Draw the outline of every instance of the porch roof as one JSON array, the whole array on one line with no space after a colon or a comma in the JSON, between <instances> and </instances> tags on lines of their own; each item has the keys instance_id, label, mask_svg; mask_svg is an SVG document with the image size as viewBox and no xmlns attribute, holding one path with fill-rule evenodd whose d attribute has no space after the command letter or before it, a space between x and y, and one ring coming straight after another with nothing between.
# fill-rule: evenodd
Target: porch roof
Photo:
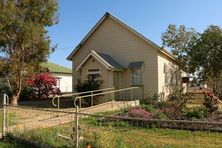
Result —
<instances>
[{"instance_id":1,"label":"porch roof","mask_svg":"<svg viewBox=\"0 0 222 148\"><path fill-rule=\"evenodd\" d=\"M77 72L92 55L96 60L97 60L105 67L110 70L124 70L122 69L126 68L121 65L109 55L107 54L95 52L96 51L92 50L90 52L84 60L77 66L76 70Z\"/></svg>"},{"instance_id":2,"label":"porch roof","mask_svg":"<svg viewBox=\"0 0 222 148\"><path fill-rule=\"evenodd\" d=\"M139 61L135 62L130 62L128 68L132 69L137 68L142 68L144 63L143 61Z\"/></svg>"}]
</instances>

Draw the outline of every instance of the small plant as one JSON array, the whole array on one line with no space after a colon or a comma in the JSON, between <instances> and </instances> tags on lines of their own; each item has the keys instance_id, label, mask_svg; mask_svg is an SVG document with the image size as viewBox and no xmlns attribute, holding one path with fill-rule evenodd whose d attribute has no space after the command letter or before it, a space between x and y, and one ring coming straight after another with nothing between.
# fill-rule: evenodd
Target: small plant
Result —
<instances>
[{"instance_id":1,"label":"small plant","mask_svg":"<svg viewBox=\"0 0 222 148\"><path fill-rule=\"evenodd\" d=\"M149 105L143 104L141 105L142 109L144 109L149 112L156 112L156 109L152 106L154 105L147 104Z\"/></svg>"},{"instance_id":2,"label":"small plant","mask_svg":"<svg viewBox=\"0 0 222 148\"><path fill-rule=\"evenodd\" d=\"M163 113L164 112L159 111L155 113L154 116L155 119L164 119L165 120L169 118Z\"/></svg>"},{"instance_id":3,"label":"small plant","mask_svg":"<svg viewBox=\"0 0 222 148\"><path fill-rule=\"evenodd\" d=\"M187 111L186 114L187 117L193 119L200 119L204 117L204 109L202 108L192 108L192 109Z\"/></svg>"},{"instance_id":4,"label":"small plant","mask_svg":"<svg viewBox=\"0 0 222 148\"><path fill-rule=\"evenodd\" d=\"M207 110L210 114L217 110L218 110L218 104L217 100L214 96L213 93L204 93L204 101L203 105L205 106Z\"/></svg>"},{"instance_id":5,"label":"small plant","mask_svg":"<svg viewBox=\"0 0 222 148\"><path fill-rule=\"evenodd\" d=\"M118 135L116 139L116 148L127 148L127 147L122 137Z\"/></svg>"},{"instance_id":6,"label":"small plant","mask_svg":"<svg viewBox=\"0 0 222 148\"><path fill-rule=\"evenodd\" d=\"M187 95L183 93L183 88L175 88L175 90L170 94L168 96L169 101L172 106L178 110L182 110L185 106L185 104L186 104L188 100L188 96Z\"/></svg>"},{"instance_id":7,"label":"small plant","mask_svg":"<svg viewBox=\"0 0 222 148\"><path fill-rule=\"evenodd\" d=\"M148 95L144 98L146 99L140 100L140 104L149 104L153 105L157 102L158 102L159 97L158 93L155 93L151 95Z\"/></svg>"},{"instance_id":8,"label":"small plant","mask_svg":"<svg viewBox=\"0 0 222 148\"><path fill-rule=\"evenodd\" d=\"M143 109L139 107L134 107L136 108L131 108L128 112L129 116L132 117L137 118L141 118L152 119L154 115L154 113L149 112L144 109Z\"/></svg>"}]
</instances>

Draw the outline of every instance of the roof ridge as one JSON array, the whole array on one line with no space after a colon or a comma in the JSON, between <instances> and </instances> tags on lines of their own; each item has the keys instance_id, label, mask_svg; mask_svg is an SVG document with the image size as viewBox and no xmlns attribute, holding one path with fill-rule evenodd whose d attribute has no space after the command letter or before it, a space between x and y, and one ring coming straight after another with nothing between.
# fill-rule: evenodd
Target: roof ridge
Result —
<instances>
[{"instance_id":1,"label":"roof ridge","mask_svg":"<svg viewBox=\"0 0 222 148\"><path fill-rule=\"evenodd\" d=\"M103 23L106 18L110 17L110 18L118 23L136 35L140 38L142 39L149 44L155 47L156 49L164 54L175 61L179 64L181 64L176 57L166 50L162 48L146 37L131 27L127 24L122 21L113 15L108 12L106 12L100 19L87 34L83 39L76 47L67 58L69 60L71 60L73 55L77 52L81 45L85 43L85 42L98 27Z\"/></svg>"}]
</instances>

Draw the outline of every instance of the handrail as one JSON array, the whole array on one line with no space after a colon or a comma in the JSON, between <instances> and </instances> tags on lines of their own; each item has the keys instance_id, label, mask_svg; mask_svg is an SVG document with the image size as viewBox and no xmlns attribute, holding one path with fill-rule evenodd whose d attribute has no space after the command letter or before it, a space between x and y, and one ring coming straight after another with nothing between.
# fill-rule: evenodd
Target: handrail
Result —
<instances>
[{"instance_id":1,"label":"handrail","mask_svg":"<svg viewBox=\"0 0 222 148\"><path fill-rule=\"evenodd\" d=\"M75 96L84 94L89 93L93 94L93 93L101 91L112 90L116 89L114 88L116 87L109 87L111 88L107 88L95 90L82 92L69 94L61 95L57 95L53 97L52 102L53 106L58 107L59 110L60 107L60 97L64 97ZM55 103L55 99L58 98L58 101L56 105Z\"/></svg>"},{"instance_id":2,"label":"handrail","mask_svg":"<svg viewBox=\"0 0 222 148\"><path fill-rule=\"evenodd\" d=\"M79 96L75 98L74 103L75 107L79 108L79 107L76 103L77 99L80 99L89 97L102 95L107 94L118 92L123 92L121 91L130 90L137 89L140 87L131 87L127 88L121 89L110 91L99 93L82 96Z\"/></svg>"}]
</instances>

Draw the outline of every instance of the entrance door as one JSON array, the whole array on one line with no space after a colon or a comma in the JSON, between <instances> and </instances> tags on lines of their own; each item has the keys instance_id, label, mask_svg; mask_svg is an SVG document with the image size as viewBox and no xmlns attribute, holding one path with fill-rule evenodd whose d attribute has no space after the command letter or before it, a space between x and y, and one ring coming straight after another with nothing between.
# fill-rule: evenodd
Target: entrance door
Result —
<instances>
[{"instance_id":1,"label":"entrance door","mask_svg":"<svg viewBox=\"0 0 222 148\"><path fill-rule=\"evenodd\" d=\"M115 71L113 75L113 86L114 86L116 90L119 89L121 89L121 72L117 72ZM119 99L118 100L120 99L120 94L121 93L117 92L115 94L115 99Z\"/></svg>"}]
</instances>

